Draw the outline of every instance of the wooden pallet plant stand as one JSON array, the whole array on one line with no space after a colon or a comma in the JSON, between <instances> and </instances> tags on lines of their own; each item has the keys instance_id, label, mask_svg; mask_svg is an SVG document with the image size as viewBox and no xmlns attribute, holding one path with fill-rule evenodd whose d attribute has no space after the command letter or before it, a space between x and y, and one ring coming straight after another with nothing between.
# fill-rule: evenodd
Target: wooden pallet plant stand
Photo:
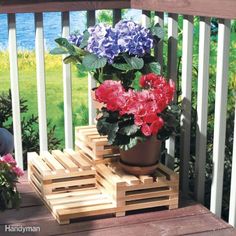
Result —
<instances>
[{"instance_id":1,"label":"wooden pallet plant stand","mask_svg":"<svg viewBox=\"0 0 236 236\"><path fill-rule=\"evenodd\" d=\"M115 211L115 206L110 196L104 193L99 189L97 188L95 176L96 172L94 168L76 152L70 150L66 150L63 152L57 150L52 152L52 154L45 152L41 155L34 153L28 153L28 177L30 182L38 194L57 221L61 224L69 224L71 219L87 216L91 216L110 213Z\"/></svg>"},{"instance_id":2,"label":"wooden pallet plant stand","mask_svg":"<svg viewBox=\"0 0 236 236\"><path fill-rule=\"evenodd\" d=\"M174 172L170 170L162 164L159 164L155 173L151 176L140 176L138 177L127 174L120 168L118 162L111 162L113 163L101 164L96 165L97 174L98 172L97 180L100 185L106 192L106 193L111 195L117 204L116 213L117 216L122 216L128 211L148 208L165 206L169 209L173 209L178 207L178 203L179 181L179 176Z\"/></svg>"},{"instance_id":3,"label":"wooden pallet plant stand","mask_svg":"<svg viewBox=\"0 0 236 236\"><path fill-rule=\"evenodd\" d=\"M119 156L119 150L116 148L108 144L108 139L104 136L100 136L96 128L96 126L83 126L81 127L76 127L75 130L75 146L77 151L82 150L84 155L94 163L99 163L104 162L105 159L110 157Z\"/></svg>"}]
</instances>

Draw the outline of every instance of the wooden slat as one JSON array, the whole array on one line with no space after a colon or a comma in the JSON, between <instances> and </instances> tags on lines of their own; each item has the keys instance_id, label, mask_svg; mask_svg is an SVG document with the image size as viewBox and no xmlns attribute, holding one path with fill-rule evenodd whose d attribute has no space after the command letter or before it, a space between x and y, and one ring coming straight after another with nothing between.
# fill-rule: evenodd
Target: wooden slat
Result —
<instances>
[{"instance_id":1,"label":"wooden slat","mask_svg":"<svg viewBox=\"0 0 236 236\"><path fill-rule=\"evenodd\" d=\"M57 159L55 159L53 155L52 155L48 152L44 151L46 152L42 152L41 155L47 164L49 167L50 165L50 168L54 170L58 173L64 173L65 171L65 169Z\"/></svg>"},{"instance_id":2,"label":"wooden slat","mask_svg":"<svg viewBox=\"0 0 236 236\"><path fill-rule=\"evenodd\" d=\"M52 194L45 196L46 199L52 201L58 199L62 199L66 197L66 198L71 197L75 197L75 196L79 197L83 196L94 195L100 194L101 192L100 190L93 188L95 189L90 189L85 191L83 190L79 192L79 191L72 192L60 193Z\"/></svg>"},{"instance_id":3,"label":"wooden slat","mask_svg":"<svg viewBox=\"0 0 236 236\"><path fill-rule=\"evenodd\" d=\"M79 152L76 152L71 149L65 149L64 152L65 154L70 156L73 162L74 162L83 170L89 170L91 169L91 165L86 161L82 158Z\"/></svg>"},{"instance_id":4,"label":"wooden slat","mask_svg":"<svg viewBox=\"0 0 236 236\"><path fill-rule=\"evenodd\" d=\"M42 176L43 177L47 175L51 175L53 173L51 173L52 171L48 165L39 157L37 153L33 152L32 154L31 152L30 159L31 157L30 161L38 170Z\"/></svg>"},{"instance_id":5,"label":"wooden slat","mask_svg":"<svg viewBox=\"0 0 236 236\"><path fill-rule=\"evenodd\" d=\"M46 101L45 80L45 75L44 54L44 44L43 23L43 17L42 13L38 13L36 14L35 15L35 48L36 54L37 76L37 84L38 106L39 127L39 131L40 151L47 151L48 149L47 129L46 108Z\"/></svg>"},{"instance_id":6,"label":"wooden slat","mask_svg":"<svg viewBox=\"0 0 236 236\"><path fill-rule=\"evenodd\" d=\"M96 87L96 82L91 74L92 73L88 73L88 102L89 120L89 125L90 125L94 124L96 115L96 109L95 109L93 101L91 95L91 90ZM93 10L89 11L87 11L87 27L95 25L96 21L95 15L95 11Z\"/></svg>"},{"instance_id":7,"label":"wooden slat","mask_svg":"<svg viewBox=\"0 0 236 236\"><path fill-rule=\"evenodd\" d=\"M210 208L213 213L220 217L221 215L222 198L223 180L224 165L225 145L226 118L227 103L228 77L229 52L230 38L230 20L220 20L218 30L218 39L217 62L217 71L216 80L215 115L214 132L213 153L213 172L211 192L211 201Z\"/></svg>"},{"instance_id":8,"label":"wooden slat","mask_svg":"<svg viewBox=\"0 0 236 236\"><path fill-rule=\"evenodd\" d=\"M157 45L154 45L154 54L161 67L161 74L163 71L163 40L160 40ZM164 26L164 13L162 12L155 12L154 21L155 24L159 24L159 26L163 28Z\"/></svg>"},{"instance_id":9,"label":"wooden slat","mask_svg":"<svg viewBox=\"0 0 236 236\"><path fill-rule=\"evenodd\" d=\"M229 222L232 226L236 227L236 170L235 172L236 168L236 104L235 106L235 114L234 131L234 138L233 149L232 164L231 181L230 199L229 212Z\"/></svg>"},{"instance_id":10,"label":"wooden slat","mask_svg":"<svg viewBox=\"0 0 236 236\"><path fill-rule=\"evenodd\" d=\"M63 0L65 1L57 0L46 0L42 1L28 0L21 0L19 3L19 0L9 0L7 1L1 0L0 5L0 13L14 13L37 12L53 12L60 11L58 12L75 11L87 10L110 9L117 9L130 8L130 0L105 0L101 1L95 0L91 1L79 0Z\"/></svg>"},{"instance_id":11,"label":"wooden slat","mask_svg":"<svg viewBox=\"0 0 236 236\"><path fill-rule=\"evenodd\" d=\"M69 208L68 202L69 204L74 203L81 202L89 200L95 200L108 199L107 195L99 193L99 194L81 195L78 196L74 195L70 195L67 197L60 198L54 199L49 201L52 206L60 205L62 207Z\"/></svg>"},{"instance_id":12,"label":"wooden slat","mask_svg":"<svg viewBox=\"0 0 236 236\"><path fill-rule=\"evenodd\" d=\"M65 148L73 148L73 138L72 117L72 93L71 70L71 66L72 65L63 63L63 79L64 99L64 122L65 142ZM70 24L69 19L70 15L69 12L63 12L62 15L62 37L68 38L67 37L69 36L70 32ZM67 56L63 56L64 59Z\"/></svg>"},{"instance_id":13,"label":"wooden slat","mask_svg":"<svg viewBox=\"0 0 236 236\"><path fill-rule=\"evenodd\" d=\"M176 84L177 80L177 50L178 30L178 15L174 14L169 14L168 17L168 52L167 73L167 77L173 80ZM169 168L173 169L174 167L175 147L175 139L172 135L165 143L167 150L168 155L166 155L166 163L165 163ZM176 95L175 93L174 102L176 102Z\"/></svg>"},{"instance_id":14,"label":"wooden slat","mask_svg":"<svg viewBox=\"0 0 236 236\"><path fill-rule=\"evenodd\" d=\"M198 84L197 107L197 116L196 139L196 150L195 173L195 197L198 202L204 203L205 183L205 173L206 153L207 131L208 106L208 91L209 69L209 65L210 43L210 18L200 18L200 23L199 54L198 79Z\"/></svg>"},{"instance_id":15,"label":"wooden slat","mask_svg":"<svg viewBox=\"0 0 236 236\"><path fill-rule=\"evenodd\" d=\"M103 164L98 164L96 167L96 169L100 172L98 173L102 173L102 174L105 178L106 180L110 181L114 184L121 183L119 182L126 183L122 181L121 178L111 172L111 170L110 170Z\"/></svg>"},{"instance_id":16,"label":"wooden slat","mask_svg":"<svg viewBox=\"0 0 236 236\"><path fill-rule=\"evenodd\" d=\"M184 16L183 29L183 44L182 49L183 47L182 58L182 104L181 127L181 147L180 154L181 158L180 175L180 182L183 195L188 195L189 173L189 164L190 152L191 118L191 104L192 82L192 59L193 37L193 16Z\"/></svg>"},{"instance_id":17,"label":"wooden slat","mask_svg":"<svg viewBox=\"0 0 236 236\"><path fill-rule=\"evenodd\" d=\"M116 9L114 10L113 11L113 26L121 20L121 9Z\"/></svg>"},{"instance_id":18,"label":"wooden slat","mask_svg":"<svg viewBox=\"0 0 236 236\"><path fill-rule=\"evenodd\" d=\"M20 104L18 76L18 66L17 55L16 34L16 27L15 14L8 14L8 23L9 45L9 51L10 73L11 86L12 108L13 124L14 142L15 156L17 163L19 167L23 168L23 159L22 144L21 123L20 108Z\"/></svg>"},{"instance_id":19,"label":"wooden slat","mask_svg":"<svg viewBox=\"0 0 236 236\"><path fill-rule=\"evenodd\" d=\"M111 164L109 167L113 170L111 171L115 171L113 172L120 177L123 181L128 183L132 185L139 184L140 182L139 178L135 177L137 176L130 175L123 171L123 169L119 166Z\"/></svg>"},{"instance_id":20,"label":"wooden slat","mask_svg":"<svg viewBox=\"0 0 236 236\"><path fill-rule=\"evenodd\" d=\"M73 162L71 161L69 157L64 154L64 153L59 150L53 150L52 153L53 156L65 167L69 170L71 171L75 171L78 170L78 166Z\"/></svg>"},{"instance_id":21,"label":"wooden slat","mask_svg":"<svg viewBox=\"0 0 236 236\"><path fill-rule=\"evenodd\" d=\"M207 2L204 0L187 0L189 1L183 0L144 0L146 1L140 0L131 0L131 8L138 9L151 10L163 12L176 13L186 15L192 15L214 17L230 19L236 18L236 0L216 0Z\"/></svg>"}]
</instances>

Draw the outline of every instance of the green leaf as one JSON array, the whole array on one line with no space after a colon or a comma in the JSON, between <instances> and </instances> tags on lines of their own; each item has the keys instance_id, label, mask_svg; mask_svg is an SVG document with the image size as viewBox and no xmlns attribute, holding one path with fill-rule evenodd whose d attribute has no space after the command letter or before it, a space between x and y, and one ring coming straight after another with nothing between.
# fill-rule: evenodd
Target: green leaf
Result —
<instances>
[{"instance_id":1,"label":"green leaf","mask_svg":"<svg viewBox=\"0 0 236 236\"><path fill-rule=\"evenodd\" d=\"M86 47L88 43L88 38L89 40L90 35L88 31L89 30L86 30L83 35L83 38L81 43L79 47L82 48Z\"/></svg>"},{"instance_id":2,"label":"green leaf","mask_svg":"<svg viewBox=\"0 0 236 236\"><path fill-rule=\"evenodd\" d=\"M123 63L113 63L112 66L117 69L125 71L133 69L132 68L129 64Z\"/></svg>"},{"instance_id":3,"label":"green leaf","mask_svg":"<svg viewBox=\"0 0 236 236\"><path fill-rule=\"evenodd\" d=\"M50 51L50 54L56 55L61 54L65 54L69 52L65 49L61 47L57 47L53 49Z\"/></svg>"},{"instance_id":4,"label":"green leaf","mask_svg":"<svg viewBox=\"0 0 236 236\"><path fill-rule=\"evenodd\" d=\"M135 138L130 138L130 142L129 143L125 145L121 145L119 146L122 150L126 151L136 146L140 140L141 141L143 142L147 139L143 137L133 137Z\"/></svg>"},{"instance_id":5,"label":"green leaf","mask_svg":"<svg viewBox=\"0 0 236 236\"><path fill-rule=\"evenodd\" d=\"M153 35L159 37L157 38L163 39L164 37L164 31L162 27L158 26L155 26L151 28L151 31Z\"/></svg>"},{"instance_id":6,"label":"green leaf","mask_svg":"<svg viewBox=\"0 0 236 236\"><path fill-rule=\"evenodd\" d=\"M77 62L76 57L75 57L71 55L67 56L67 57L63 59L63 62L66 64L72 63L76 63Z\"/></svg>"},{"instance_id":7,"label":"green leaf","mask_svg":"<svg viewBox=\"0 0 236 236\"><path fill-rule=\"evenodd\" d=\"M158 75L161 73L161 67L159 63L157 62L151 62L153 63L149 63L150 71Z\"/></svg>"},{"instance_id":8,"label":"green leaf","mask_svg":"<svg viewBox=\"0 0 236 236\"><path fill-rule=\"evenodd\" d=\"M119 128L118 123L110 123L106 121L107 120L102 118L98 120L97 125L97 129L100 135L107 135L108 137L108 143L112 145L115 140L117 133L117 132Z\"/></svg>"},{"instance_id":9,"label":"green leaf","mask_svg":"<svg viewBox=\"0 0 236 236\"><path fill-rule=\"evenodd\" d=\"M75 55L75 50L74 46L70 44L66 38L58 38L54 41L57 43L58 43L58 45L67 49L69 53L73 55L74 53Z\"/></svg>"},{"instance_id":10,"label":"green leaf","mask_svg":"<svg viewBox=\"0 0 236 236\"><path fill-rule=\"evenodd\" d=\"M144 64L144 62L142 58L134 57L128 57L125 53L123 56L125 60L132 69L139 70L143 68Z\"/></svg>"},{"instance_id":11,"label":"green leaf","mask_svg":"<svg viewBox=\"0 0 236 236\"><path fill-rule=\"evenodd\" d=\"M107 62L107 59L105 58L99 58L95 55L93 54L90 54L86 55L83 59L82 64L87 68L91 70L101 68L105 66Z\"/></svg>"},{"instance_id":12,"label":"green leaf","mask_svg":"<svg viewBox=\"0 0 236 236\"><path fill-rule=\"evenodd\" d=\"M89 72L89 70L82 64L78 64L76 65L79 71L84 72Z\"/></svg>"},{"instance_id":13,"label":"green leaf","mask_svg":"<svg viewBox=\"0 0 236 236\"><path fill-rule=\"evenodd\" d=\"M135 134L140 128L140 127L134 124L132 125L126 126L122 128L121 128L119 132L122 134L130 136Z\"/></svg>"}]
</instances>

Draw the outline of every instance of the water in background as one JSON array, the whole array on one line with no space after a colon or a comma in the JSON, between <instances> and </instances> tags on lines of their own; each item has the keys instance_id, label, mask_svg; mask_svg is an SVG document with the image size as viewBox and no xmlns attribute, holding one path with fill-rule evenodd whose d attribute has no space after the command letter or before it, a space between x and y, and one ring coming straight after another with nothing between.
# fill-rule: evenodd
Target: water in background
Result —
<instances>
[{"instance_id":1,"label":"water in background","mask_svg":"<svg viewBox=\"0 0 236 236\"><path fill-rule=\"evenodd\" d=\"M31 13L26 13L22 14L16 14L17 43L18 49L34 50L35 43L34 39L35 35L34 24L34 15ZM61 13L57 12L50 13L43 13L44 25L44 31L45 43L46 51L56 46L55 45L54 39L61 35ZM81 11L79 12L70 12L70 21L71 33L79 29L80 33L84 31L86 27L86 11ZM7 14L0 14L0 50L5 50L8 46L8 39ZM132 19L138 22L140 21L141 11L139 10L128 10L124 17L124 18L128 19Z\"/></svg>"}]
</instances>

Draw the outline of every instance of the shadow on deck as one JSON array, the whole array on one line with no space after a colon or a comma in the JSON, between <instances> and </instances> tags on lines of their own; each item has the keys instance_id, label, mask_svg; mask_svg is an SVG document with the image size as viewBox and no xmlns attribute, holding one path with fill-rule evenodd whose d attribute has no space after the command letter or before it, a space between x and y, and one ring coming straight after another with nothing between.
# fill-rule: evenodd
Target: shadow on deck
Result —
<instances>
[{"instance_id":1,"label":"shadow on deck","mask_svg":"<svg viewBox=\"0 0 236 236\"><path fill-rule=\"evenodd\" d=\"M21 208L18 210L9 210L0 214L0 235L18 235L23 233L5 232L5 225L33 226L40 227L40 232L35 233L27 232L26 235L78 235L83 236L87 235L92 236L96 236L100 235L104 236L108 235L117 236L126 236L153 235L157 236L170 235L214 235L218 236L228 235L226 236L236 235L236 230L231 226L222 220L218 218L207 209L201 205L188 200L181 200L181 205L179 209L171 210L162 210L162 211L155 209L133 212L124 217L115 218L110 215L89 219L89 218L77 220L68 225L59 225L31 187L27 180L27 176L26 173L17 189L21 192L22 200Z\"/></svg>"}]
</instances>

